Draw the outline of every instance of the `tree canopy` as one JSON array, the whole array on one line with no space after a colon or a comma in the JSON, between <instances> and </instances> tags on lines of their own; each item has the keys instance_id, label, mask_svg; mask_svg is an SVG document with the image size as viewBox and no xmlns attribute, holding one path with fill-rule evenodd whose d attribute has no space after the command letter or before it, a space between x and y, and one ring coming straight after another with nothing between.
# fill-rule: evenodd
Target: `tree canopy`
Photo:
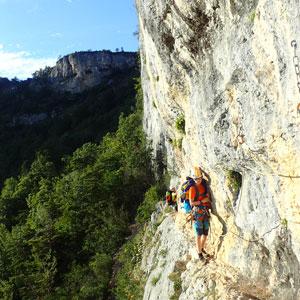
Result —
<instances>
[{"instance_id":1,"label":"tree canopy","mask_svg":"<svg viewBox=\"0 0 300 300\"><path fill-rule=\"evenodd\" d=\"M128 116L120 114L117 132L107 133L99 143L89 142L85 143L70 155L62 157L63 168L57 168L46 151L39 151L29 168L24 169L18 176L6 179L0 197L0 298L9 300L28 299L83 299L87 300L106 299L111 292L110 282L115 255L129 233L129 226L135 219L139 204L143 201L145 193L154 182L150 161L151 151L147 145L145 135L142 128L142 102L139 80L137 84L136 109ZM145 217L140 208L140 214Z\"/></svg>"}]
</instances>

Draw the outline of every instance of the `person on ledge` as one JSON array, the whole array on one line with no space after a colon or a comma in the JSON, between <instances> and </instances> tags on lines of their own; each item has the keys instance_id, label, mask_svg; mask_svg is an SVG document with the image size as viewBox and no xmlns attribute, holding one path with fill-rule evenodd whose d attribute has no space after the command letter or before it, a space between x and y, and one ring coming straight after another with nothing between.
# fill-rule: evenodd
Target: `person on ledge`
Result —
<instances>
[{"instance_id":1,"label":"person on ledge","mask_svg":"<svg viewBox=\"0 0 300 300\"><path fill-rule=\"evenodd\" d=\"M176 188L174 187L170 187L170 191L169 189L166 193L165 199L166 197L166 204L173 207L176 214L178 211L177 199L177 195Z\"/></svg>"},{"instance_id":2,"label":"person on ledge","mask_svg":"<svg viewBox=\"0 0 300 300\"><path fill-rule=\"evenodd\" d=\"M210 222L210 216L209 209L211 208L211 204L210 193L208 192L206 179L204 179L200 168L196 167L191 175L196 183L189 188L189 194L190 204L193 209L193 215L194 213L193 222L193 227L195 232L196 238L196 246L199 258L202 262L206 262L205 261L204 255L209 256L204 249L208 234Z\"/></svg>"}]
</instances>

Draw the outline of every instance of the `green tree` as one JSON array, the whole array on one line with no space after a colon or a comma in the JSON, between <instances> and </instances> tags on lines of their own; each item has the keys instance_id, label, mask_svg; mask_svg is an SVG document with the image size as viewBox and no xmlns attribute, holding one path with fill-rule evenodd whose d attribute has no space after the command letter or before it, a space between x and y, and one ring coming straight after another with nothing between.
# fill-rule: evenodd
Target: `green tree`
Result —
<instances>
[{"instance_id":1,"label":"green tree","mask_svg":"<svg viewBox=\"0 0 300 300\"><path fill-rule=\"evenodd\" d=\"M46 66L45 65L44 69L40 68L39 70L34 72L32 75L34 79L48 79L50 75L53 68L54 67Z\"/></svg>"},{"instance_id":2,"label":"green tree","mask_svg":"<svg viewBox=\"0 0 300 300\"><path fill-rule=\"evenodd\" d=\"M141 105L128 116L120 115L118 131L106 135L99 144L88 142L63 159L64 167L59 174L45 152L38 152L34 161L19 177L6 180L0 199L0 247L0 283L0 299L45 299L49 300L60 299L106 299L109 295L114 257L129 234L129 225L136 218L136 210L153 180L150 164L150 156L151 152L147 146L145 135L142 129ZM153 198L156 193L153 189L153 195L149 191L145 208L148 214L153 204ZM140 90L136 99L139 104L141 94Z\"/></svg>"}]
</instances>

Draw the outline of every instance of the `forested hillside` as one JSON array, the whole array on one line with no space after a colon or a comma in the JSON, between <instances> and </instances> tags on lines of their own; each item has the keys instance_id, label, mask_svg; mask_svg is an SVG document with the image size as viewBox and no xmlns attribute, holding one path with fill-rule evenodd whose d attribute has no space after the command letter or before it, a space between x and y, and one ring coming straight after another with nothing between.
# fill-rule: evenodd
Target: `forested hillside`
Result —
<instances>
[{"instance_id":1,"label":"forested hillside","mask_svg":"<svg viewBox=\"0 0 300 300\"><path fill-rule=\"evenodd\" d=\"M63 168L57 168L46 152L38 152L31 166L16 177L12 177L6 180L0 196L0 299L83 299L87 300L108 299L113 292L110 284L114 262L114 257L129 233L129 224L134 222L139 204L143 201L145 192L154 184L150 162L150 154L142 127L142 93L139 81L136 85L137 95L137 106L131 114L126 117L122 114L119 119L118 130L114 133L107 133L99 143L88 142L77 149L69 156L63 157ZM89 121L84 121L83 116L72 119L84 105L84 100L77 99L77 104L64 116L69 124L79 129L90 122L96 121L91 117ZM143 221L149 218L154 202L145 206L145 201L139 210L138 220ZM159 188L153 186L151 199L158 200L162 193ZM63 140L57 139L55 145L62 147ZM93 136L95 142L103 133L99 132ZM54 142L55 133L47 140ZM76 147L79 141L75 140L72 146ZM82 140L89 138L82 133Z\"/></svg>"},{"instance_id":2,"label":"forested hillside","mask_svg":"<svg viewBox=\"0 0 300 300\"><path fill-rule=\"evenodd\" d=\"M133 78L138 77L138 71L136 67L132 67L125 70L116 71L99 85L93 88L77 94L65 93L59 93L49 87L46 81L41 81L33 85L31 80L23 81L0 79L0 145L0 185L1 187L5 178L19 174L22 168L26 169L30 166L34 159L36 151L46 150L56 166L61 167L61 158L65 155L70 154L84 143L89 142L99 142L106 133L117 129L118 119L121 112L127 115L134 104L134 82Z\"/></svg>"}]
</instances>

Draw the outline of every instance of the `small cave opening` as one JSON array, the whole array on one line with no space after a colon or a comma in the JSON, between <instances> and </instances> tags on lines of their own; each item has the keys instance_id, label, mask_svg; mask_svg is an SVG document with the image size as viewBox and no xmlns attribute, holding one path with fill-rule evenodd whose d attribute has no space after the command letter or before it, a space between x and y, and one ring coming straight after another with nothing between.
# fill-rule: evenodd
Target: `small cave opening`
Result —
<instances>
[{"instance_id":1,"label":"small cave opening","mask_svg":"<svg viewBox=\"0 0 300 300\"><path fill-rule=\"evenodd\" d=\"M235 207L237 203L242 186L242 174L234 170L225 170L226 182L227 180L228 185L234 196L233 202L233 206Z\"/></svg>"}]
</instances>

